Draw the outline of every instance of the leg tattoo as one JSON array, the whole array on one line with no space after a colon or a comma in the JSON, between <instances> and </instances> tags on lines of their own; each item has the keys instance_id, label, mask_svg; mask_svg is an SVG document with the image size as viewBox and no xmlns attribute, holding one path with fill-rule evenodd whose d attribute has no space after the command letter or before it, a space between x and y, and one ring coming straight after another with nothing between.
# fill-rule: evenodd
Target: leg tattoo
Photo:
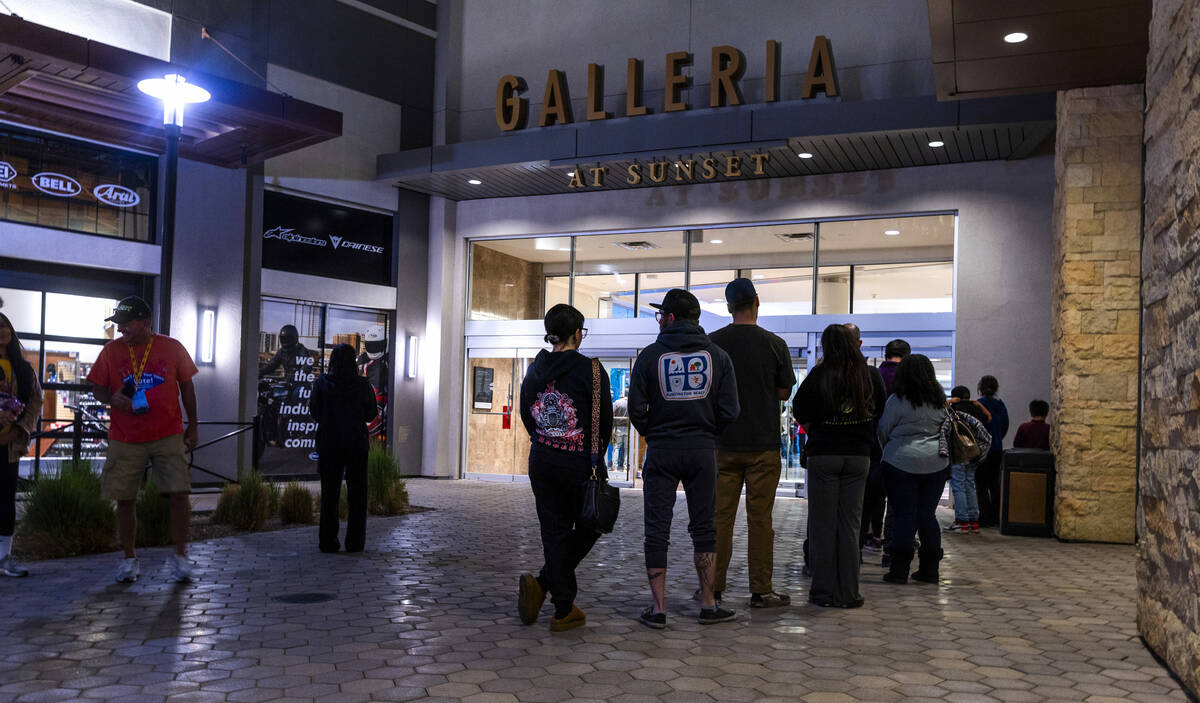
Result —
<instances>
[{"instance_id":1,"label":"leg tattoo","mask_svg":"<svg viewBox=\"0 0 1200 703\"><path fill-rule=\"evenodd\" d=\"M653 602L654 612L666 612L665 601L665 588L666 568L654 568L652 569L647 569L647 575L654 603Z\"/></svg>"},{"instance_id":2,"label":"leg tattoo","mask_svg":"<svg viewBox=\"0 0 1200 703\"><path fill-rule=\"evenodd\" d=\"M715 602L713 590L713 583L715 578L716 562L716 553L694 553L694 563L701 588L701 605L705 608L715 608Z\"/></svg>"}]
</instances>

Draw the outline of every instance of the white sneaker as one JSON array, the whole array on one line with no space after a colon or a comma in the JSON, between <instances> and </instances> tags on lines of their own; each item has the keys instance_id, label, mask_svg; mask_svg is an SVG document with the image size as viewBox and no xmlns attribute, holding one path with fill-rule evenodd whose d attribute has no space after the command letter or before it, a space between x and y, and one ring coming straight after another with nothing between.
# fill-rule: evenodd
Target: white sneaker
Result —
<instances>
[{"instance_id":1,"label":"white sneaker","mask_svg":"<svg viewBox=\"0 0 1200 703\"><path fill-rule=\"evenodd\" d=\"M29 575L28 570L14 561L11 555L0 559L0 576L13 577L24 577Z\"/></svg>"},{"instance_id":2,"label":"white sneaker","mask_svg":"<svg viewBox=\"0 0 1200 703\"><path fill-rule=\"evenodd\" d=\"M115 579L119 583L131 583L136 582L140 573L138 558L124 558L118 568Z\"/></svg>"},{"instance_id":3,"label":"white sneaker","mask_svg":"<svg viewBox=\"0 0 1200 703\"><path fill-rule=\"evenodd\" d=\"M192 582L195 578L193 565L187 557L173 552L166 562L171 571L173 581L180 583L187 583Z\"/></svg>"}]
</instances>

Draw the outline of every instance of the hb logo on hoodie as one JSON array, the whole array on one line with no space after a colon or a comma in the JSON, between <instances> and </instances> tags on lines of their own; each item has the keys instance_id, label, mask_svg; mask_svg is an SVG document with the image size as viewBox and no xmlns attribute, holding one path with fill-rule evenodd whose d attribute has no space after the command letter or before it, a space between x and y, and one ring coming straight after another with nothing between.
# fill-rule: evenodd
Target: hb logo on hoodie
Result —
<instances>
[{"instance_id":1,"label":"hb logo on hoodie","mask_svg":"<svg viewBox=\"0 0 1200 703\"><path fill-rule=\"evenodd\" d=\"M679 352L667 353L660 357L658 364L658 374L661 394L668 401L682 401L706 398L712 385L712 360L708 350L695 352Z\"/></svg>"}]
</instances>

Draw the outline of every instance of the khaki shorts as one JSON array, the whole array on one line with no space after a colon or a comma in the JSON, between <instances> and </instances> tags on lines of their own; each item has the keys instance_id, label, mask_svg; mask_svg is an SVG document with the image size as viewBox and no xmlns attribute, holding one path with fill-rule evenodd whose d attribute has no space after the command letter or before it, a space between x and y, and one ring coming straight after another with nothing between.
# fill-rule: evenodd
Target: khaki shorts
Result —
<instances>
[{"instance_id":1,"label":"khaki shorts","mask_svg":"<svg viewBox=\"0 0 1200 703\"><path fill-rule=\"evenodd\" d=\"M101 473L101 494L105 499L122 501L136 499L146 465L151 462L152 468L151 476L158 491L162 493L190 492L190 471L182 434L176 434L155 441L136 443L129 443L110 440L106 460Z\"/></svg>"}]
</instances>

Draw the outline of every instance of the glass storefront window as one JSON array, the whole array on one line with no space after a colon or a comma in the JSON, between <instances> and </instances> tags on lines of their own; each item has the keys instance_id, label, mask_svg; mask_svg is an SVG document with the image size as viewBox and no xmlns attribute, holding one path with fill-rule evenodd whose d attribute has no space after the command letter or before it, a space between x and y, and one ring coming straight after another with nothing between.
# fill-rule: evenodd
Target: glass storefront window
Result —
<instances>
[{"instance_id":1,"label":"glass storefront window","mask_svg":"<svg viewBox=\"0 0 1200 703\"><path fill-rule=\"evenodd\" d=\"M550 295L548 279L557 276L570 276L571 236L479 241L471 243L471 267L469 320L525 320L542 319L547 309L557 302L566 302L559 290Z\"/></svg>"},{"instance_id":2,"label":"glass storefront window","mask_svg":"<svg viewBox=\"0 0 1200 703\"><path fill-rule=\"evenodd\" d=\"M936 263L854 266L854 292L853 313L951 312L953 308L953 264L949 262Z\"/></svg>"},{"instance_id":3,"label":"glass storefront window","mask_svg":"<svg viewBox=\"0 0 1200 703\"><path fill-rule=\"evenodd\" d=\"M812 314L812 267L801 268L757 268L742 272L754 282L760 301L760 316L779 316Z\"/></svg>"},{"instance_id":4,"label":"glass storefront window","mask_svg":"<svg viewBox=\"0 0 1200 703\"><path fill-rule=\"evenodd\" d=\"M850 314L851 266L820 266L818 273L817 302L816 310L817 314Z\"/></svg>"},{"instance_id":5,"label":"glass storefront window","mask_svg":"<svg viewBox=\"0 0 1200 703\"><path fill-rule=\"evenodd\" d=\"M737 271L733 270L701 271L692 270L690 274L690 281L688 290L696 296L700 303L702 311L722 317L728 318L732 317L728 310L725 298L725 286L737 276Z\"/></svg>"},{"instance_id":6,"label":"glass storefront window","mask_svg":"<svg viewBox=\"0 0 1200 703\"><path fill-rule=\"evenodd\" d=\"M569 304L569 301L571 280L570 276L547 276L545 279L545 307L547 311L555 305L560 304Z\"/></svg>"},{"instance_id":7,"label":"glass storefront window","mask_svg":"<svg viewBox=\"0 0 1200 703\"><path fill-rule=\"evenodd\" d=\"M111 315L119 300L53 293L46 293L46 307L45 334L101 339L113 339L116 335L116 325L111 322L105 322L105 318Z\"/></svg>"},{"instance_id":8,"label":"glass storefront window","mask_svg":"<svg viewBox=\"0 0 1200 703\"><path fill-rule=\"evenodd\" d=\"M822 222L819 231L819 254L822 265L897 263L901 261L953 261L955 215L939 215Z\"/></svg>"},{"instance_id":9,"label":"glass storefront window","mask_svg":"<svg viewBox=\"0 0 1200 703\"><path fill-rule=\"evenodd\" d=\"M614 318L653 316L653 310L647 303L659 301L670 287L682 287L686 249L683 231L669 231L606 235L575 236L575 304L587 317ZM639 297L635 306L635 289Z\"/></svg>"},{"instance_id":10,"label":"glass storefront window","mask_svg":"<svg viewBox=\"0 0 1200 703\"><path fill-rule=\"evenodd\" d=\"M0 299L3 303L1 310L9 319L19 335L31 333L35 334L40 333L42 300L42 295L41 291L35 291L7 288L0 288Z\"/></svg>"}]
</instances>

